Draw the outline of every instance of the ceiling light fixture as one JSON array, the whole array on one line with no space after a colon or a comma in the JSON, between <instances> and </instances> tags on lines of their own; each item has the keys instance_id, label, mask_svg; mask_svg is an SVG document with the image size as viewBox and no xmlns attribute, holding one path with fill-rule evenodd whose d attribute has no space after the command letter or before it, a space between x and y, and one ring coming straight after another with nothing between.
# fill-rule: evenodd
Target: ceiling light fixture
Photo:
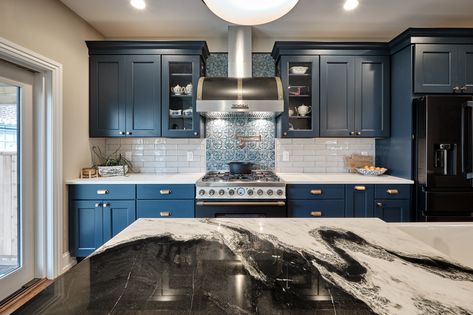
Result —
<instances>
[{"instance_id":1,"label":"ceiling light fixture","mask_svg":"<svg viewBox=\"0 0 473 315\"><path fill-rule=\"evenodd\" d=\"M359 3L359 1L357 0L346 0L343 7L344 7L344 10L349 11L353 10L358 7Z\"/></svg>"},{"instance_id":2,"label":"ceiling light fixture","mask_svg":"<svg viewBox=\"0 0 473 315\"><path fill-rule=\"evenodd\" d=\"M267 23L279 19L293 9L299 0L218 0L202 0L214 14L226 21L234 24L243 25L258 25Z\"/></svg>"},{"instance_id":3,"label":"ceiling light fixture","mask_svg":"<svg viewBox=\"0 0 473 315\"><path fill-rule=\"evenodd\" d=\"M144 0L130 0L130 4L135 8L141 10L145 9L146 8L146 4Z\"/></svg>"}]
</instances>

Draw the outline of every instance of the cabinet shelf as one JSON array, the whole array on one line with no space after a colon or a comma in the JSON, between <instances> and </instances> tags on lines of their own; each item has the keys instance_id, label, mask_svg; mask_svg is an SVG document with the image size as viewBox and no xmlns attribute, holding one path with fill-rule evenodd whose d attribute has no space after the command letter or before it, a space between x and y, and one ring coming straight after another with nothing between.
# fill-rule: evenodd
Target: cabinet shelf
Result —
<instances>
[{"instance_id":1,"label":"cabinet shelf","mask_svg":"<svg viewBox=\"0 0 473 315\"><path fill-rule=\"evenodd\" d=\"M289 95L290 98L308 98L312 97L312 95Z\"/></svg>"},{"instance_id":2,"label":"cabinet shelf","mask_svg":"<svg viewBox=\"0 0 473 315\"><path fill-rule=\"evenodd\" d=\"M313 117L311 116L289 116L289 119L310 119Z\"/></svg>"},{"instance_id":3,"label":"cabinet shelf","mask_svg":"<svg viewBox=\"0 0 473 315\"><path fill-rule=\"evenodd\" d=\"M191 98L194 96L192 95L171 95L171 97L180 98Z\"/></svg>"},{"instance_id":4,"label":"cabinet shelf","mask_svg":"<svg viewBox=\"0 0 473 315\"><path fill-rule=\"evenodd\" d=\"M311 76L311 73L308 73L304 74L289 74L290 77L307 77Z\"/></svg>"},{"instance_id":5,"label":"cabinet shelf","mask_svg":"<svg viewBox=\"0 0 473 315\"><path fill-rule=\"evenodd\" d=\"M172 73L169 75L174 76L191 76L194 74L190 73Z\"/></svg>"}]
</instances>

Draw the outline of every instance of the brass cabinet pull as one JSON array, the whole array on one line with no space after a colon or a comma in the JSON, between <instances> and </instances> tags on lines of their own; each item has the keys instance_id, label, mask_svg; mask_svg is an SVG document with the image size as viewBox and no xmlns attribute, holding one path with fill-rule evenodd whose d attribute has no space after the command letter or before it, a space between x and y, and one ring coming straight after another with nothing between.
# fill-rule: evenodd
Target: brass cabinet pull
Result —
<instances>
[{"instance_id":1,"label":"brass cabinet pull","mask_svg":"<svg viewBox=\"0 0 473 315\"><path fill-rule=\"evenodd\" d=\"M161 191L160 189L160 194L163 195L169 195L171 194L171 190L169 189L162 189Z\"/></svg>"},{"instance_id":2,"label":"brass cabinet pull","mask_svg":"<svg viewBox=\"0 0 473 315\"><path fill-rule=\"evenodd\" d=\"M361 191L365 191L366 190L366 186L356 186L355 185L354 190Z\"/></svg>"},{"instance_id":3,"label":"brass cabinet pull","mask_svg":"<svg viewBox=\"0 0 473 315\"><path fill-rule=\"evenodd\" d=\"M165 217L169 217L173 214L171 212L167 211L162 211L161 213L160 211L160 216Z\"/></svg>"},{"instance_id":4,"label":"brass cabinet pull","mask_svg":"<svg viewBox=\"0 0 473 315\"><path fill-rule=\"evenodd\" d=\"M104 195L109 193L110 192L106 189L99 189L101 190L97 190L97 194L100 195Z\"/></svg>"},{"instance_id":5,"label":"brass cabinet pull","mask_svg":"<svg viewBox=\"0 0 473 315\"><path fill-rule=\"evenodd\" d=\"M311 211L310 214L312 217L321 217L322 215L322 211Z\"/></svg>"},{"instance_id":6,"label":"brass cabinet pull","mask_svg":"<svg viewBox=\"0 0 473 315\"><path fill-rule=\"evenodd\" d=\"M310 194L315 195L322 195L322 190L320 189L314 189L310 191Z\"/></svg>"},{"instance_id":7,"label":"brass cabinet pull","mask_svg":"<svg viewBox=\"0 0 473 315\"><path fill-rule=\"evenodd\" d=\"M389 195L397 195L399 194L399 190L397 189L388 189L387 192Z\"/></svg>"}]
</instances>

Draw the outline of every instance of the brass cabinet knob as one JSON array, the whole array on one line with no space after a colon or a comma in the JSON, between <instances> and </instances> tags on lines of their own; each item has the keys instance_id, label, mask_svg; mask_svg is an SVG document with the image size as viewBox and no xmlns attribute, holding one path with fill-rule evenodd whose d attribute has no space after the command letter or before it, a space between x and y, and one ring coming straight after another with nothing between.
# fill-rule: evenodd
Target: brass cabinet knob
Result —
<instances>
[{"instance_id":1,"label":"brass cabinet knob","mask_svg":"<svg viewBox=\"0 0 473 315\"><path fill-rule=\"evenodd\" d=\"M322 215L322 211L311 211L310 214L312 217L321 217Z\"/></svg>"},{"instance_id":2,"label":"brass cabinet knob","mask_svg":"<svg viewBox=\"0 0 473 315\"><path fill-rule=\"evenodd\" d=\"M354 190L361 191L365 191L366 190L366 186L356 186L355 185Z\"/></svg>"},{"instance_id":3,"label":"brass cabinet knob","mask_svg":"<svg viewBox=\"0 0 473 315\"><path fill-rule=\"evenodd\" d=\"M320 189L312 189L311 191L310 189L310 194L315 195L322 195L322 190Z\"/></svg>"}]
</instances>

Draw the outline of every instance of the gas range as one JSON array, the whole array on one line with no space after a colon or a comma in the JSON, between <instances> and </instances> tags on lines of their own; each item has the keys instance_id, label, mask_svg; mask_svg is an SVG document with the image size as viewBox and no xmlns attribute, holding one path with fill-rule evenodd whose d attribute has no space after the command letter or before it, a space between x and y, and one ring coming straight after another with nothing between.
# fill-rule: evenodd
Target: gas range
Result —
<instances>
[{"instance_id":1,"label":"gas range","mask_svg":"<svg viewBox=\"0 0 473 315\"><path fill-rule=\"evenodd\" d=\"M254 171L250 174L239 174L235 175L228 172L209 172L205 175L197 182L196 187L197 194L196 199L235 199L258 200L286 200L286 195L285 182L277 176L274 172L268 171Z\"/></svg>"}]
</instances>

